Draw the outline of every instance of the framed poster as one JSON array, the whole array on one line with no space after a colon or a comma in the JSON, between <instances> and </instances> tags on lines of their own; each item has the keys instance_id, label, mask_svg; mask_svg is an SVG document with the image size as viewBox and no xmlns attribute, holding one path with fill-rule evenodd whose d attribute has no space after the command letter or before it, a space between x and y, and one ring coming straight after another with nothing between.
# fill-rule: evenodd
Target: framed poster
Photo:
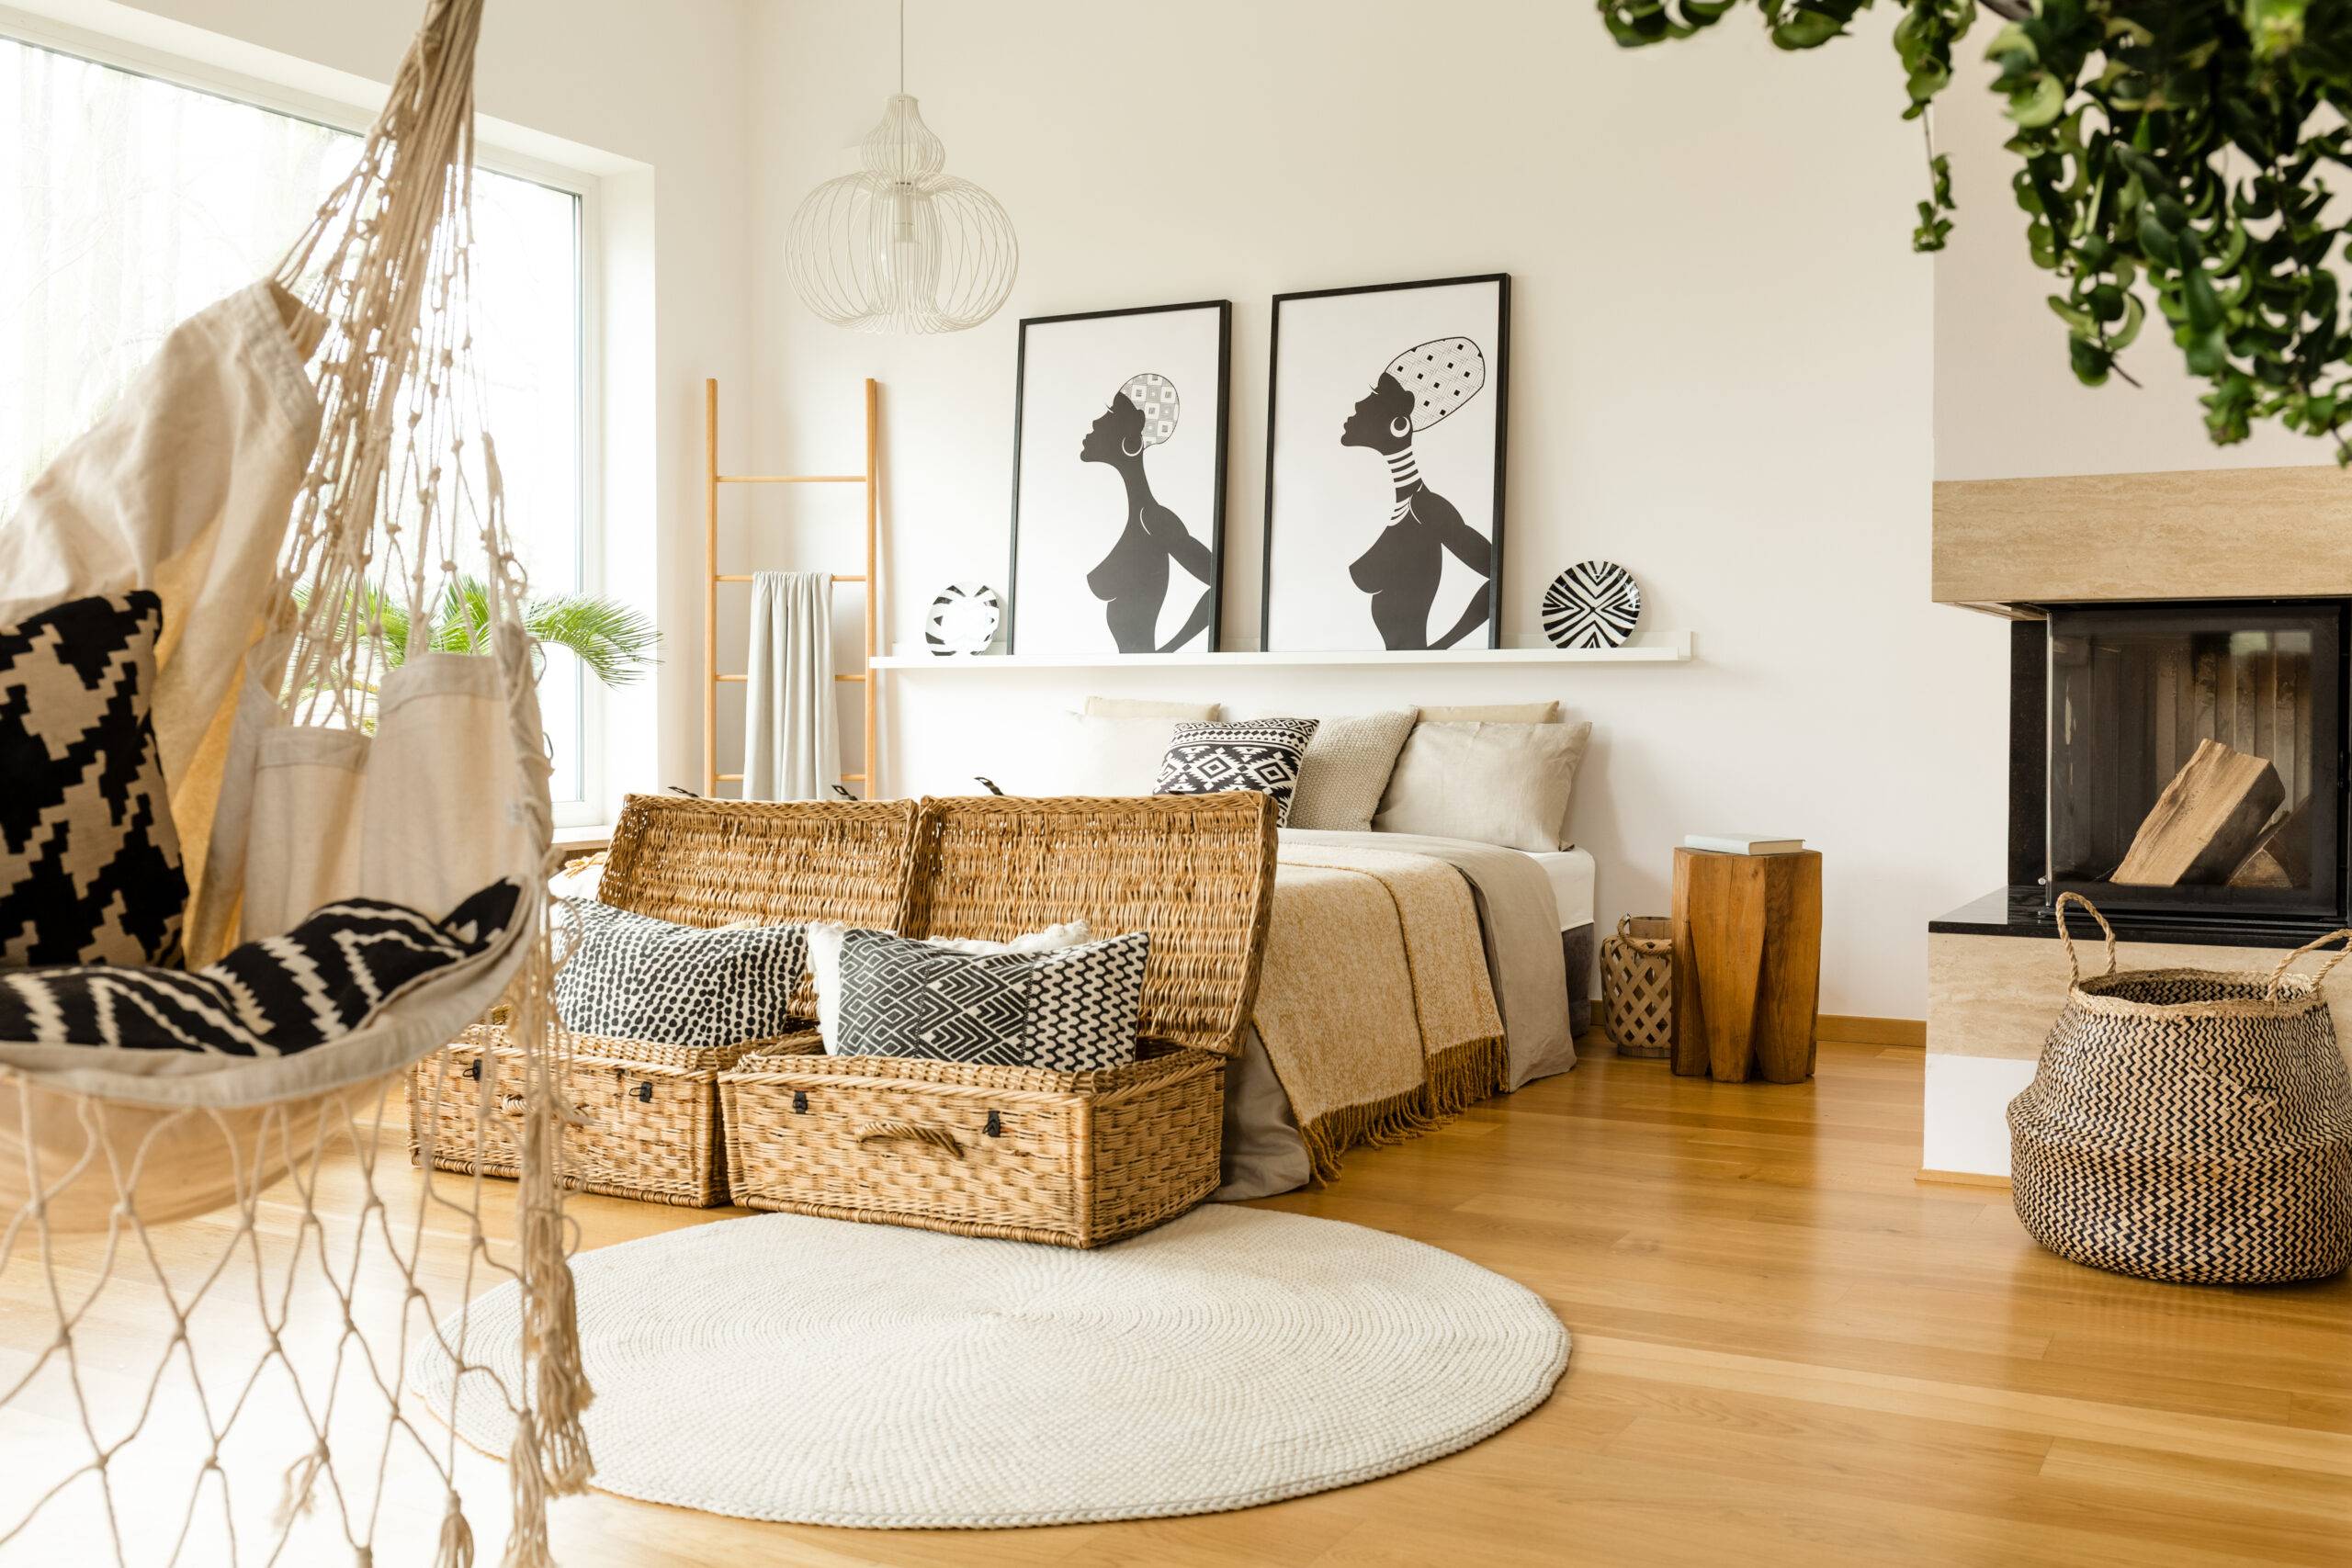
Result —
<instances>
[{"instance_id":1,"label":"framed poster","mask_svg":"<svg viewBox=\"0 0 2352 1568\"><path fill-rule=\"evenodd\" d=\"M1510 276L1495 275L1282 295L1273 299L1261 645L1267 650L1419 649L1499 644Z\"/></svg>"},{"instance_id":2,"label":"framed poster","mask_svg":"<svg viewBox=\"0 0 2352 1568\"><path fill-rule=\"evenodd\" d=\"M1020 322L1009 649L1014 652L1123 654L1216 649L1221 594L1230 301L1204 302L1028 319Z\"/></svg>"}]
</instances>

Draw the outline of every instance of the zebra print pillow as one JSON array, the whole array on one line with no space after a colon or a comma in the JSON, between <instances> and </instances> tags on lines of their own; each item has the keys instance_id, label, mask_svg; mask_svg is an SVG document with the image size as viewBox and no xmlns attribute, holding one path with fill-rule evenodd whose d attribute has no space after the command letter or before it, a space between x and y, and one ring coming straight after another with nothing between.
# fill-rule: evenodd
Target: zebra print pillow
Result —
<instances>
[{"instance_id":1,"label":"zebra print pillow","mask_svg":"<svg viewBox=\"0 0 2352 1568\"><path fill-rule=\"evenodd\" d=\"M673 923L590 899L567 897L561 901L574 918L576 946L557 975L556 1001L566 1028L583 1033L687 1047L716 1047L775 1037L799 1027L789 1008L806 962L807 932L801 924L701 928Z\"/></svg>"},{"instance_id":2,"label":"zebra print pillow","mask_svg":"<svg viewBox=\"0 0 2352 1568\"><path fill-rule=\"evenodd\" d=\"M383 1007L425 976L488 948L512 920L521 890L503 879L471 896L439 922L390 901L356 898L322 905L287 933L243 943L213 964L194 971L107 965L0 971L0 1039L37 1043L195 1051L243 1056L279 1056L314 1048L362 1028Z\"/></svg>"}]
</instances>

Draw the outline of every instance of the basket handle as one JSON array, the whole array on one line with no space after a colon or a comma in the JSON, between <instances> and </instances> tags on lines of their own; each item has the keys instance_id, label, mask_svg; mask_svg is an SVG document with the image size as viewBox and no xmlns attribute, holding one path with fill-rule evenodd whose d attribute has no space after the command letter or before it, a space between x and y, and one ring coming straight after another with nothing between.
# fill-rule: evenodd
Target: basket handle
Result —
<instances>
[{"instance_id":1,"label":"basket handle","mask_svg":"<svg viewBox=\"0 0 2352 1568\"><path fill-rule=\"evenodd\" d=\"M2066 925L2065 911L2069 902L2080 905L2095 920L2103 933L2107 964L2104 976L2112 976L2117 970L2116 937L2111 925L2090 900L2078 893L2068 891L2061 894L2053 906L2059 934L2069 964L2071 987L2079 984L2081 976L2073 941Z\"/></svg>"},{"instance_id":2,"label":"basket handle","mask_svg":"<svg viewBox=\"0 0 2352 1568\"><path fill-rule=\"evenodd\" d=\"M2329 973L2348 955L2352 955L2352 927L2331 932L2301 946L2281 958L2270 976L2266 994L2268 999L2277 1001L2280 985L2296 959L2323 948L2328 943L2341 942L2346 944L2323 964L2312 978L2312 995L2319 996Z\"/></svg>"},{"instance_id":3,"label":"basket handle","mask_svg":"<svg viewBox=\"0 0 2352 1568\"><path fill-rule=\"evenodd\" d=\"M509 1119L520 1121L526 1114L528 1102L526 1096L522 1093L510 1091L501 1096L499 1110ZM591 1108L583 1104L571 1104L563 1118L570 1125L582 1126L588 1125L595 1120Z\"/></svg>"},{"instance_id":4,"label":"basket handle","mask_svg":"<svg viewBox=\"0 0 2352 1568\"><path fill-rule=\"evenodd\" d=\"M878 1120L862 1123L854 1133L855 1141L862 1145L873 1142L908 1141L936 1147L956 1158L964 1157L964 1147L952 1132L943 1126L894 1120Z\"/></svg>"}]
</instances>

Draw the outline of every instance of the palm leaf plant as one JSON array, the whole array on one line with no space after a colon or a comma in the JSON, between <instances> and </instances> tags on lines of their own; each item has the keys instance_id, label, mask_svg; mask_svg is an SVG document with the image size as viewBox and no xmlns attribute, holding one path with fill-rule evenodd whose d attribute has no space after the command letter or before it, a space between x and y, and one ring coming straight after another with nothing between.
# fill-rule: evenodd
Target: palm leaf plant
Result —
<instances>
[{"instance_id":1,"label":"palm leaf plant","mask_svg":"<svg viewBox=\"0 0 2352 1568\"><path fill-rule=\"evenodd\" d=\"M567 592L528 600L523 615L524 626L537 643L542 670L547 647L569 649L604 685L617 687L634 683L658 663L659 630L643 613L614 599ZM413 651L425 650L467 654L485 652L493 625L487 583L469 574L451 581L438 598L421 637L415 636L407 606L370 589L356 596L357 604L345 611L382 628L382 670L397 669ZM362 694L371 716L375 688L370 685ZM372 730L372 716L362 722Z\"/></svg>"}]
</instances>

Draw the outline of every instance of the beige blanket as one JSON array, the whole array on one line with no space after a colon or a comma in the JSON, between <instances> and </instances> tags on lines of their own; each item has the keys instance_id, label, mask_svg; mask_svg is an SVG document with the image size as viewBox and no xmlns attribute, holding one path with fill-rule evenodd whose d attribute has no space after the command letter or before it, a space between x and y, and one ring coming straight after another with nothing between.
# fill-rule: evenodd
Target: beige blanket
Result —
<instances>
[{"instance_id":1,"label":"beige blanket","mask_svg":"<svg viewBox=\"0 0 2352 1568\"><path fill-rule=\"evenodd\" d=\"M1285 844L1280 852L1273 906L1254 1021L1295 1116L1317 1176L1334 1176L1341 1152L1356 1144L1406 1136L1502 1088L1506 1070L1500 1022L1469 886L1452 866L1425 857L1383 850Z\"/></svg>"},{"instance_id":2,"label":"beige blanket","mask_svg":"<svg viewBox=\"0 0 2352 1568\"><path fill-rule=\"evenodd\" d=\"M1568 1002L1570 978L1565 972L1556 902L1549 881L1532 858L1517 851L1457 840L1392 833L1284 829L1279 834L1283 859L1300 852L1361 848L1425 857L1451 864L1466 879L1478 913L1487 962L1507 1037L1510 1068L1507 1089L1515 1089L1534 1079L1571 1069L1577 1061Z\"/></svg>"}]
</instances>

